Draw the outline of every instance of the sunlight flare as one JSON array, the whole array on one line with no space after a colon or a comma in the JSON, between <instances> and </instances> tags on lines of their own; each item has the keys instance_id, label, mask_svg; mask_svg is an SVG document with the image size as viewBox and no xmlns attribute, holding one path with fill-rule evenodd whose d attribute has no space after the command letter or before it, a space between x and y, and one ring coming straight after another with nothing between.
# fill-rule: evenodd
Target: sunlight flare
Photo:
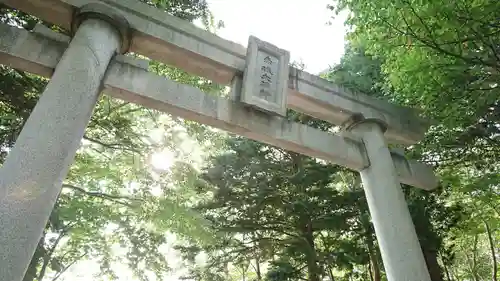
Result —
<instances>
[{"instance_id":1,"label":"sunlight flare","mask_svg":"<svg viewBox=\"0 0 500 281\"><path fill-rule=\"evenodd\" d=\"M165 149L160 151L156 152L151 155L151 164L155 170L166 171L168 170L174 165L175 161L175 155L172 151Z\"/></svg>"}]
</instances>

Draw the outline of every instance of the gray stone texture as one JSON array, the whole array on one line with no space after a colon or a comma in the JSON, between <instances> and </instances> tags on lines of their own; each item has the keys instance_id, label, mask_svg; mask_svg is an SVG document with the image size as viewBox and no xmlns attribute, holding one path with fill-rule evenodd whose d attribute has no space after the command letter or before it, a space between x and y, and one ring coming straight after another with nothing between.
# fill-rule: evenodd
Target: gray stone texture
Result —
<instances>
[{"instance_id":1,"label":"gray stone texture","mask_svg":"<svg viewBox=\"0 0 500 281\"><path fill-rule=\"evenodd\" d=\"M352 133L362 138L370 161L370 166L360 171L362 181L375 231L380 249L388 281L431 281L426 265L405 198L397 177L392 158L383 135L383 132L379 123L372 121L363 121L350 128Z\"/></svg>"},{"instance_id":2,"label":"gray stone texture","mask_svg":"<svg viewBox=\"0 0 500 281\"><path fill-rule=\"evenodd\" d=\"M287 106L288 76L290 55L288 51L279 48L267 42L260 40L254 36L250 36L246 56L246 64L240 98L243 103L274 115L286 116Z\"/></svg>"},{"instance_id":3,"label":"gray stone texture","mask_svg":"<svg viewBox=\"0 0 500 281\"><path fill-rule=\"evenodd\" d=\"M51 79L34 109L0 171L0 280L20 281L23 277L61 188L62 183L74 158L84 132L102 88L102 80L110 60L120 46L120 36L114 28L106 22L90 19L83 22L59 62Z\"/></svg>"}]
</instances>

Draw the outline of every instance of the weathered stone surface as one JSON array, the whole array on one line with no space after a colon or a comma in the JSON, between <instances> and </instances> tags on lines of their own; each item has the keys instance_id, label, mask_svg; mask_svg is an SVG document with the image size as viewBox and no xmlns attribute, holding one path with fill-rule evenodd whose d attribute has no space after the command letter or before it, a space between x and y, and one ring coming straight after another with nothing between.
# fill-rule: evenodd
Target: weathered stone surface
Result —
<instances>
[{"instance_id":1,"label":"weathered stone surface","mask_svg":"<svg viewBox=\"0 0 500 281\"><path fill-rule=\"evenodd\" d=\"M97 19L108 23L112 25L118 32L120 36L120 44L119 53L122 54L127 53L130 47L131 35L131 30L127 19L123 15L121 11L110 6L101 1L102 2L94 2L86 4L77 8L72 19L71 28L71 34L75 34L79 27L81 23L88 19Z\"/></svg>"},{"instance_id":2,"label":"weathered stone surface","mask_svg":"<svg viewBox=\"0 0 500 281\"><path fill-rule=\"evenodd\" d=\"M287 106L288 77L290 53L271 44L260 40L254 36L250 36L247 51L246 60L246 64L240 98L243 103L250 105L262 111L277 115L286 116Z\"/></svg>"},{"instance_id":3,"label":"weathered stone surface","mask_svg":"<svg viewBox=\"0 0 500 281\"><path fill-rule=\"evenodd\" d=\"M229 84L235 75L240 75L244 72L246 51L244 47L219 37L196 27L190 23L171 16L159 10L134 0L2 0L5 4L22 10L68 29L71 23L71 16L74 9L88 3L95 2L101 2L119 9L127 19L134 31L131 46L131 51L176 66L194 74L202 76L222 84ZM353 113L361 113L368 118L380 119L387 123L388 129L385 135L390 143L408 144L414 144L423 137L426 127L413 111L406 109L357 93L352 93L315 76L291 67L289 81L289 90L287 107L314 117L339 125L346 121Z\"/></svg>"},{"instance_id":4,"label":"weathered stone surface","mask_svg":"<svg viewBox=\"0 0 500 281\"><path fill-rule=\"evenodd\" d=\"M431 281L430 277L406 201L397 177L396 169L379 124L371 121L358 123L351 128L351 132L362 139L365 145L367 155L370 160L370 166L360 171L363 186L383 261L387 279L391 281Z\"/></svg>"},{"instance_id":5,"label":"weathered stone surface","mask_svg":"<svg viewBox=\"0 0 500 281\"><path fill-rule=\"evenodd\" d=\"M33 63L37 72L47 75L59 60L57 67L41 97L23 128L13 147L0 170L0 280L21 281L35 250L61 188L62 183L73 160L101 90L103 77L110 60L120 45L119 35L109 24L95 20L84 21L61 58L64 43L35 35L15 28L9 29L4 26L0 27L3 43L4 35L11 38L16 48L7 48L1 44L2 59L6 58L11 64L32 69L28 64Z\"/></svg>"},{"instance_id":6,"label":"weathered stone surface","mask_svg":"<svg viewBox=\"0 0 500 281\"><path fill-rule=\"evenodd\" d=\"M396 169L397 174L400 175L400 182L412 186L421 188L427 190L431 190L435 189L438 185L438 180L433 171L431 167L422 163L412 159L408 159L400 153L398 152L391 151L391 155L393 163ZM405 177L405 180L401 180L401 175L412 175Z\"/></svg>"},{"instance_id":7,"label":"weathered stone surface","mask_svg":"<svg viewBox=\"0 0 500 281\"><path fill-rule=\"evenodd\" d=\"M280 133L282 129L281 125L269 125L270 120L275 120L273 124L280 124L277 118L269 118L262 115L252 124L240 123L253 116L250 114L259 114L246 109L236 102L221 98L209 103L203 103L207 95L186 85L180 85L151 73L147 72L147 61L121 56L116 56L104 80L107 89L105 93L131 102L135 102L147 107L155 107L163 111L178 115L182 117L204 123L255 139L279 146L283 144L280 140L273 140L272 136ZM43 69L39 75L45 73L49 77L63 53L64 47L58 42L66 40L55 41L47 37L31 34L24 30L0 24L0 42L4 42L4 38L15 38L14 44L21 46L29 43L31 48L18 48L6 47L0 44L0 63L9 62L10 66L23 68L28 63L35 65L37 69ZM352 169L358 170L367 165L362 155L351 154L351 159L339 161L334 154L328 151L340 141L342 148L346 140L339 136L332 138L325 131L313 136L301 136L301 138L323 138L327 141L322 145L314 142L306 148L300 148L301 143L288 144L287 148L301 153L337 163L344 163ZM413 160L409 160L394 152L392 157L401 182L417 187L430 190L437 186L436 178L431 167ZM218 105L217 113L227 111L236 116L240 115L242 119L222 119L213 116L228 116L223 114L215 115L214 109L207 109L202 106L212 106L212 104ZM240 85L234 87L231 95L234 100L239 100L241 84L242 79L235 75L233 85ZM156 88L146 88L148 83L155 83ZM262 130L268 134L263 136L256 130ZM157 92L148 94L147 89ZM187 95L184 91L192 93ZM272 132L277 129L277 133Z\"/></svg>"},{"instance_id":8,"label":"weathered stone surface","mask_svg":"<svg viewBox=\"0 0 500 281\"><path fill-rule=\"evenodd\" d=\"M1 24L0 27L0 60L2 64L46 77L51 76L57 63L61 57L68 44L63 42L57 41L52 38L38 34L33 35L24 30Z\"/></svg>"}]
</instances>

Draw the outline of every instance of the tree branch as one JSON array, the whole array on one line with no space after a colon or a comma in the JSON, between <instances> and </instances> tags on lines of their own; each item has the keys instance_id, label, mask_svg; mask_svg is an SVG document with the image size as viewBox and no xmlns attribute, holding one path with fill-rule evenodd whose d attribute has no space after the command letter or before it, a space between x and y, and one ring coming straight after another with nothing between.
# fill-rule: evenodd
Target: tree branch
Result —
<instances>
[{"instance_id":1,"label":"tree branch","mask_svg":"<svg viewBox=\"0 0 500 281\"><path fill-rule=\"evenodd\" d=\"M457 54L450 51L442 48L438 43L433 40L427 40L417 35L417 33L413 30L411 26L403 14L401 14L402 19L406 26L408 32L403 32L395 27L395 26L391 24L386 20L385 22L392 28L401 33L406 34L411 36L422 43L428 47L448 56L461 60L467 63L474 64L480 64L491 67L497 69L500 67L496 64L492 64L487 62L482 59L477 57L473 58L464 56L461 54Z\"/></svg>"},{"instance_id":2,"label":"tree branch","mask_svg":"<svg viewBox=\"0 0 500 281\"><path fill-rule=\"evenodd\" d=\"M129 207L133 207L134 206L130 203L122 201L122 200L133 201L137 201L142 202L143 200L136 198L132 198L128 196L120 195L114 195L98 192L94 192L88 191L83 188L68 184L63 184L63 188L69 188L73 190L84 194L88 196L97 197L115 202L122 205Z\"/></svg>"},{"instance_id":3,"label":"tree branch","mask_svg":"<svg viewBox=\"0 0 500 281\"><path fill-rule=\"evenodd\" d=\"M127 147L123 145L118 143L112 144L105 143L96 139L93 138L86 135L84 135L83 138L84 139L110 149L119 149L134 152L140 154L142 154L142 151L129 147Z\"/></svg>"},{"instance_id":4,"label":"tree branch","mask_svg":"<svg viewBox=\"0 0 500 281\"><path fill-rule=\"evenodd\" d=\"M46 269L51 259L54 252L62 238L66 235L67 232L63 230L59 235L43 259L43 264L38 275L38 280L43 280L44 274L45 276Z\"/></svg>"},{"instance_id":5,"label":"tree branch","mask_svg":"<svg viewBox=\"0 0 500 281\"><path fill-rule=\"evenodd\" d=\"M67 271L67 269L68 269L78 261L82 259L88 253L85 253L83 254L74 260L60 271L52 280L53 281L55 281Z\"/></svg>"},{"instance_id":6,"label":"tree branch","mask_svg":"<svg viewBox=\"0 0 500 281\"><path fill-rule=\"evenodd\" d=\"M492 232L488 223L484 218L483 221L486 230L486 234L489 242L490 251L492 262L492 281L496 281L499 279L497 278L498 266L496 256L494 240L493 237Z\"/></svg>"}]
</instances>

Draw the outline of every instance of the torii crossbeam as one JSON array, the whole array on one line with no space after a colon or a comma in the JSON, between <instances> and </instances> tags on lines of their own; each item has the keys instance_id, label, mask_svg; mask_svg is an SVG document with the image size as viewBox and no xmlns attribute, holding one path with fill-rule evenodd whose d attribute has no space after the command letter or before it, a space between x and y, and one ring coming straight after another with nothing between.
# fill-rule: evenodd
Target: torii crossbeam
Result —
<instances>
[{"instance_id":1,"label":"torii crossbeam","mask_svg":"<svg viewBox=\"0 0 500 281\"><path fill-rule=\"evenodd\" d=\"M387 143L410 145L420 140L426 130L425 123L417 117L414 111L342 89L318 77L288 66L289 53L266 42L250 37L248 50L135 0L1 0L6 4L71 31L72 39L39 26L32 32L0 24L0 63L51 78L0 171L0 280L20 281L23 277L77 150L98 97L103 89L105 94L206 124L293 151L339 164L360 172L389 281L426 281L430 279L399 182L430 190L438 185L431 168L421 163L406 159L403 155L389 151ZM176 83L147 71L148 62L117 54L130 51L170 64L219 83L232 85L233 99L210 96L193 87ZM288 121L280 116L289 108L345 127L344 133L337 135Z\"/></svg>"}]
</instances>

